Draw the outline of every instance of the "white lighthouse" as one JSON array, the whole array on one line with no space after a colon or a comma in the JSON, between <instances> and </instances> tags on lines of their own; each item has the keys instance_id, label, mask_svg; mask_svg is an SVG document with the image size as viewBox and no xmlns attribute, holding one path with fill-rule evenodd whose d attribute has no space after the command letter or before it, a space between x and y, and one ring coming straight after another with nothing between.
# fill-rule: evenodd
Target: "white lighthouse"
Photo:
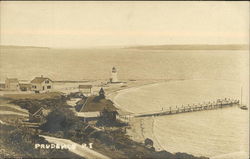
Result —
<instances>
[{"instance_id":1,"label":"white lighthouse","mask_svg":"<svg viewBox=\"0 0 250 159\"><path fill-rule=\"evenodd\" d=\"M111 73L111 77L110 81L111 83L115 83L118 82L117 73L117 69L114 67L113 66Z\"/></svg>"}]
</instances>

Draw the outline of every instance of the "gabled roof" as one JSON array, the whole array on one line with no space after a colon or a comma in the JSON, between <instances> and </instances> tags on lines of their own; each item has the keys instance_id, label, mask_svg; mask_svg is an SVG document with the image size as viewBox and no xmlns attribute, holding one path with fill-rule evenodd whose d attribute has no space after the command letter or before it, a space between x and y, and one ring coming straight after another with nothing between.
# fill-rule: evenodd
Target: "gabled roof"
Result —
<instances>
[{"instance_id":1,"label":"gabled roof","mask_svg":"<svg viewBox=\"0 0 250 159\"><path fill-rule=\"evenodd\" d=\"M44 77L36 77L30 82L33 83L41 83L45 81L46 80L48 80L53 81L51 79Z\"/></svg>"},{"instance_id":2,"label":"gabled roof","mask_svg":"<svg viewBox=\"0 0 250 159\"><path fill-rule=\"evenodd\" d=\"M14 83L18 83L18 79L16 78L7 78L6 80L9 82Z\"/></svg>"},{"instance_id":3,"label":"gabled roof","mask_svg":"<svg viewBox=\"0 0 250 159\"><path fill-rule=\"evenodd\" d=\"M79 88L82 89L92 88L92 85L79 85Z\"/></svg>"}]
</instances>

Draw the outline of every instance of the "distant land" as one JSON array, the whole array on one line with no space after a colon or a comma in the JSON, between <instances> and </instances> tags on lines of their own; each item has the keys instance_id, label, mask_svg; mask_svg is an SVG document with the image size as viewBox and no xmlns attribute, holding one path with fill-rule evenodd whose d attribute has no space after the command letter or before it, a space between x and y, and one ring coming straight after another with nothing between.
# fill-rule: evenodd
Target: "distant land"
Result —
<instances>
[{"instance_id":1,"label":"distant land","mask_svg":"<svg viewBox=\"0 0 250 159\"><path fill-rule=\"evenodd\" d=\"M125 49L133 49L150 50L249 50L249 45L232 44L220 45L211 45L197 44L193 44L191 45L149 45L141 46L125 47Z\"/></svg>"},{"instance_id":2,"label":"distant land","mask_svg":"<svg viewBox=\"0 0 250 159\"><path fill-rule=\"evenodd\" d=\"M176 44L174 45L145 45L131 46L121 47L123 46L117 47L118 46L114 47L113 46L107 47L103 47L106 48L114 48L131 49L150 50L249 50L249 45L243 44L227 44L223 45L197 44ZM0 45L0 48L3 49L54 49L49 47L30 46L26 46L8 45ZM82 48L67 48L70 49L80 49ZM98 49L98 47L93 47L92 49L97 49ZM91 49L91 48L92 47L88 47L88 49ZM83 47L82 49L83 49L87 49ZM101 46L100 48L102 48ZM67 49L66 47L65 49Z\"/></svg>"},{"instance_id":3,"label":"distant land","mask_svg":"<svg viewBox=\"0 0 250 159\"><path fill-rule=\"evenodd\" d=\"M0 48L3 49L51 49L49 47L45 47L33 46L24 46L10 45L0 45Z\"/></svg>"}]
</instances>

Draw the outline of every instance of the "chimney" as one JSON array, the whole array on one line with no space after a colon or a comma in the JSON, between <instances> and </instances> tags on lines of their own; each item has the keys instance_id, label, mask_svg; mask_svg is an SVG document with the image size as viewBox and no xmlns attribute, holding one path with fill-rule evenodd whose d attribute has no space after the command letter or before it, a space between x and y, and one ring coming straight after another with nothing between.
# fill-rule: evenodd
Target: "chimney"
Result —
<instances>
[{"instance_id":1,"label":"chimney","mask_svg":"<svg viewBox=\"0 0 250 159\"><path fill-rule=\"evenodd\" d=\"M43 78L43 75L40 76Z\"/></svg>"}]
</instances>

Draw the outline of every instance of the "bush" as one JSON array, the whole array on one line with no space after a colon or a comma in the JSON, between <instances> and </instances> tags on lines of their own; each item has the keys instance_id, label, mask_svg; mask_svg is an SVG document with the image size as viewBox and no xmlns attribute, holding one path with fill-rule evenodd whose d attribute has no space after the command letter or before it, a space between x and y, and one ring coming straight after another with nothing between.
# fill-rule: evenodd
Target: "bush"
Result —
<instances>
[{"instance_id":1,"label":"bush","mask_svg":"<svg viewBox=\"0 0 250 159\"><path fill-rule=\"evenodd\" d=\"M40 127L43 131L52 132L62 131L66 131L71 129L72 126L73 128L76 122L77 124L78 120L78 119L72 111L68 109L64 108L56 108L50 112L46 118L46 122L42 125Z\"/></svg>"}]
</instances>

